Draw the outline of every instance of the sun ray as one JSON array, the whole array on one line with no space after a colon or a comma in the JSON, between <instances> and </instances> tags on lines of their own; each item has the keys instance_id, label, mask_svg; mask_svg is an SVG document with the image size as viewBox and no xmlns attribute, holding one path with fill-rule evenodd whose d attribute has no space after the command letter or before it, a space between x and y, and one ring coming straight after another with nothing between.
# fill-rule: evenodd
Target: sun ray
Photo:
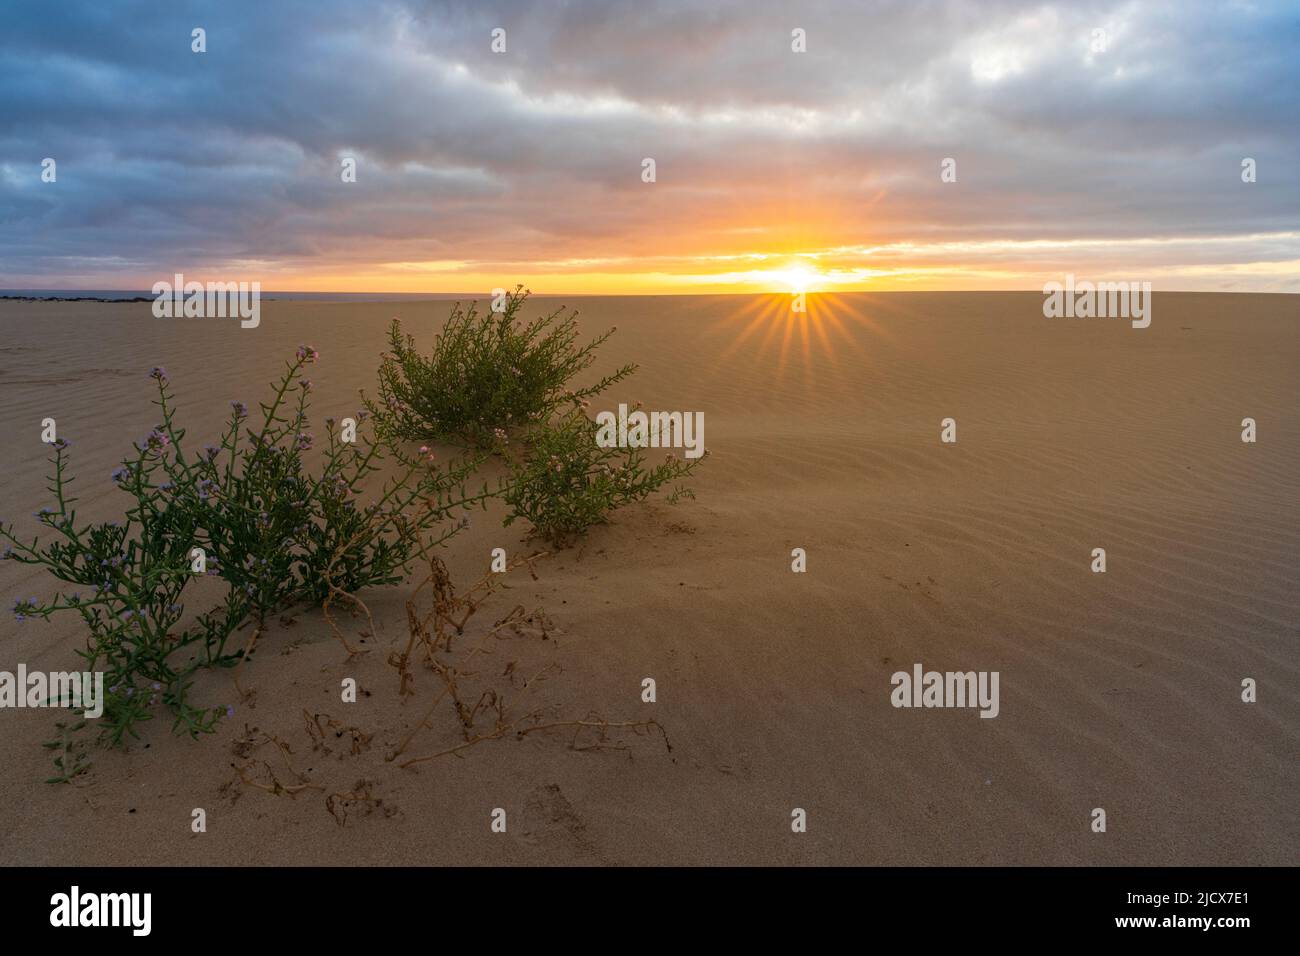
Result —
<instances>
[{"instance_id":1,"label":"sun ray","mask_svg":"<svg viewBox=\"0 0 1300 956\"><path fill-rule=\"evenodd\" d=\"M718 353L718 363L724 366L736 360L740 352L747 352L753 361L772 364L774 381L781 384L794 376L810 386L820 374L840 374L872 364L872 338L888 342L894 339L882 314L898 310L886 300L869 293L797 292L772 291L743 299L734 311L716 321L715 332L727 340Z\"/></svg>"}]
</instances>

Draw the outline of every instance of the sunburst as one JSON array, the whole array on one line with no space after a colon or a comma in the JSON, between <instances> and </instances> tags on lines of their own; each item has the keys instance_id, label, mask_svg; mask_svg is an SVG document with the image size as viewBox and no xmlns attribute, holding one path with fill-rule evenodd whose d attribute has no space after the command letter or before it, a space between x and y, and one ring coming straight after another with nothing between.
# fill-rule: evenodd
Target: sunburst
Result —
<instances>
[{"instance_id":1,"label":"sunburst","mask_svg":"<svg viewBox=\"0 0 1300 956\"><path fill-rule=\"evenodd\" d=\"M717 324L720 332L731 338L718 357L724 364L743 349L754 352L757 360L762 361L774 352L776 379L784 379L794 365L803 371L794 373L811 382L815 377L815 366L827 371L839 368L844 361L851 367L861 361L870 362L869 337L891 338L880 319L881 303L875 298L852 294L819 294L812 290L816 285L816 273L810 273L812 280L801 289L794 280L785 282L787 291L756 295ZM802 312L795 309L795 301L802 295ZM784 270L772 270L789 278L796 278Z\"/></svg>"}]
</instances>

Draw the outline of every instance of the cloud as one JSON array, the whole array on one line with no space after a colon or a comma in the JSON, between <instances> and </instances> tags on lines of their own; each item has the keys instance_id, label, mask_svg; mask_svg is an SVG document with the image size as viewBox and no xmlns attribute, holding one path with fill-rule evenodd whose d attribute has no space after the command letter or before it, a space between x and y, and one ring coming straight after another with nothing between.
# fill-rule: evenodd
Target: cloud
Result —
<instances>
[{"instance_id":1,"label":"cloud","mask_svg":"<svg viewBox=\"0 0 1300 956\"><path fill-rule=\"evenodd\" d=\"M1286 4L953 2L947 3L668 3L317 2L308 5L167 3L19 5L0 36L0 287L144 287L176 270L217 275L256 264L271 285L397 273L417 288L453 289L488 276L555 275L597 272L694 276L711 257L807 253L865 275L877 267L863 249L909 249L920 277L943 249L958 272L990 272L1002 286L1043 269L1121 269L1134 262L1190 283L1297 289L1284 264L1297 260L1300 21ZM340 183L341 157L358 158L358 182ZM940 159L957 159L958 182L939 182ZM58 159L58 183L40 182L42 158ZM206 28L208 53L191 53L190 30ZM1242 184L1240 161L1255 158L1260 181ZM792 28L807 31L807 53L790 52ZM641 159L656 159L657 183L641 182ZM490 51L493 28L506 29L507 53Z\"/></svg>"}]
</instances>

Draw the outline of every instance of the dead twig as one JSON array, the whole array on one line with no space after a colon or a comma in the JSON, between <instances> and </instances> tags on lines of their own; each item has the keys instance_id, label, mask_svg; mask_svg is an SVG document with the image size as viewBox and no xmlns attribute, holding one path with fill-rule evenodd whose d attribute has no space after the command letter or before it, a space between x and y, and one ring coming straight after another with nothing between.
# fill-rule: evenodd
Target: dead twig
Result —
<instances>
[{"instance_id":1,"label":"dead twig","mask_svg":"<svg viewBox=\"0 0 1300 956\"><path fill-rule=\"evenodd\" d=\"M585 719L548 722L520 728L519 724L537 716L535 712L517 721L498 726L492 732L479 735L461 744L430 754L409 759L398 765L403 769L444 756L457 754L482 742L499 739L514 733L517 740L535 732L565 728L575 728L574 740L570 744L572 749L582 751L603 749L608 738L608 731L612 729L627 729L635 731L654 729L659 731L669 752L673 750L666 733L658 722L653 719L638 721L612 721L592 715ZM597 743L583 747L577 746L578 738L584 729L596 729L600 731Z\"/></svg>"}]
</instances>

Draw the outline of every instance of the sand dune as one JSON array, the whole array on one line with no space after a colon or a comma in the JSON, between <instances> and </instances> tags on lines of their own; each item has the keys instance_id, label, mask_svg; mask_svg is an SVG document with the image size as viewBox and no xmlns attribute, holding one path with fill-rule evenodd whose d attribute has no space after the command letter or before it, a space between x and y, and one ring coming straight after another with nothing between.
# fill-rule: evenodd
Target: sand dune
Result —
<instances>
[{"instance_id":1,"label":"sand dune","mask_svg":"<svg viewBox=\"0 0 1300 956\"><path fill-rule=\"evenodd\" d=\"M807 319L791 319L780 297L639 297L577 299L586 332L617 325L600 367L636 360L642 369L598 404L704 411L710 459L693 482L697 500L630 507L575 547L538 561L536 582L522 572L472 622L468 642L517 605L545 609L555 633L492 640L480 677L506 689L510 707L558 718L657 719L668 736L613 733L610 749L574 751L565 731L492 741L403 771L382 759L422 716L436 689L427 673L404 704L387 653L404 642L407 587L365 594L379 629L352 664L318 612L269 633L241 679L254 697L241 701L227 673L203 675L199 699L237 708L217 733L196 742L174 737L160 718L128 753L95 751L93 769L74 786L46 786L51 711L3 710L0 863L366 863L1295 864L1300 836L1294 799L1300 782L1300 508L1300 303L1292 296L1157 293L1149 330L1118 322L1044 319L1038 294L915 294L815 296ZM317 346L316 418L355 411L358 388L371 388L387 320L395 314L426 343L447 315L446 303L268 303L255 331L217 320L154 320L147 305L0 303L0 396L4 403L0 514L33 532L46 472L38 422L53 416L72 447L83 516L110 518L126 500L107 480L122 454L155 424L148 367L167 366L193 442L216 433L232 398L252 403L300 341ZM890 674L918 662L931 669L1000 671L1001 714L892 708ZM0 669L75 667L80 621L16 623L0 617ZM286 742L296 769L324 789L277 796L241 784L232 767L262 731ZM533 549L494 509L450 545L445 560L459 584L479 579L491 548ZM371 737L356 755L343 735L314 750L304 708ZM410 753L432 753L463 741L446 709L415 737ZM8 562L0 566L3 596L48 594L54 582ZM361 793L341 826L324 806L327 793ZM345 675L370 692L354 705L338 702ZM808 573L790 573L791 548L807 548ZM1240 702L1241 678L1258 680L1259 703ZM808 810L808 833L790 833L791 808ZM1244 416L1259 422L1258 444L1239 441ZM488 831L492 808L507 809L507 834ZM1091 808L1107 809L1108 832L1089 832ZM657 679L658 703L640 702L641 678ZM957 420L957 444L939 443L942 418ZM1092 548L1107 549L1107 574L1089 572ZM208 811L208 834L190 832L192 808ZM254 754L283 769L283 756L263 744Z\"/></svg>"}]
</instances>

